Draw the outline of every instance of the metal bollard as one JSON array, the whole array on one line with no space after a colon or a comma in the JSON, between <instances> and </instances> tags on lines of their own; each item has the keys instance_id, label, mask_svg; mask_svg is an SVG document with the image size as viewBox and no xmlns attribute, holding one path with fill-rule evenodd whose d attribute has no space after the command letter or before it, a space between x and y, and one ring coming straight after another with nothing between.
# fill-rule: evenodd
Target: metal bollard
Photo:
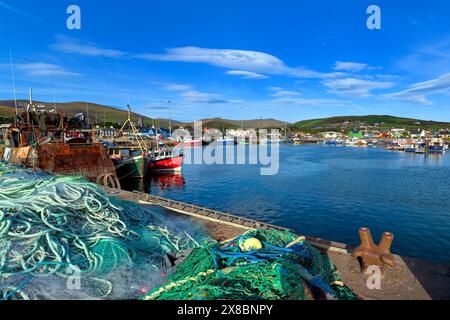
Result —
<instances>
[{"instance_id":1,"label":"metal bollard","mask_svg":"<svg viewBox=\"0 0 450 320\"><path fill-rule=\"evenodd\" d=\"M381 267L385 265L395 267L394 256L391 254L390 249L394 238L394 234L388 232L384 233L380 241L379 245L375 245L369 228L362 228L359 230L359 234L361 242L360 246L355 249L352 253L352 257L359 258L362 260L362 272L366 271L369 266L375 265Z\"/></svg>"}]
</instances>

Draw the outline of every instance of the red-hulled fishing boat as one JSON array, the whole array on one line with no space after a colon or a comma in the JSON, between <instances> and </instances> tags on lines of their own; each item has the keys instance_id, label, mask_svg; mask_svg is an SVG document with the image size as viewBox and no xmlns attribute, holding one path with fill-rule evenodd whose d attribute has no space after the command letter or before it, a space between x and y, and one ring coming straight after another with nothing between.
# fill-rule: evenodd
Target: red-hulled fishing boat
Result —
<instances>
[{"instance_id":1,"label":"red-hulled fishing boat","mask_svg":"<svg viewBox=\"0 0 450 320\"><path fill-rule=\"evenodd\" d=\"M150 173L155 172L153 173L168 172L177 173L181 172L182 167L183 163L183 156L182 152L175 152L176 149L170 148L161 137L154 137L157 141L157 148L154 148L148 152L148 172Z\"/></svg>"},{"instance_id":2,"label":"red-hulled fishing boat","mask_svg":"<svg viewBox=\"0 0 450 320\"><path fill-rule=\"evenodd\" d=\"M149 166L149 172L180 172L182 168L183 160L183 155L174 155L169 151L161 151L158 155L154 155L150 157Z\"/></svg>"}]
</instances>

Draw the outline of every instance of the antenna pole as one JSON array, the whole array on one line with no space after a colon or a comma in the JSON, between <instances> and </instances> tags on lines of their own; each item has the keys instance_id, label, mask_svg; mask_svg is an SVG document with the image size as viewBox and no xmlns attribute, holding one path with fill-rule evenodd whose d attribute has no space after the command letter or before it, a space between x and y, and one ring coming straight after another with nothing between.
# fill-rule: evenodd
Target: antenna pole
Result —
<instances>
[{"instance_id":1,"label":"antenna pole","mask_svg":"<svg viewBox=\"0 0 450 320\"><path fill-rule=\"evenodd\" d=\"M12 78L13 86L13 91L15 107L15 122L14 120L15 126L17 126L18 109L17 102L16 92L15 83L15 79L13 66L12 51L10 48L10 61Z\"/></svg>"},{"instance_id":2,"label":"antenna pole","mask_svg":"<svg viewBox=\"0 0 450 320\"><path fill-rule=\"evenodd\" d=\"M87 115L86 119L88 124L89 124L90 120L89 122L89 107L87 101L87 97L85 94L85 104Z\"/></svg>"},{"instance_id":3,"label":"antenna pole","mask_svg":"<svg viewBox=\"0 0 450 320\"><path fill-rule=\"evenodd\" d=\"M171 102L170 100L168 101L169 107L169 129L170 133L169 137L173 136L172 135L172 119L171 121L172 115L171 106Z\"/></svg>"},{"instance_id":4,"label":"antenna pole","mask_svg":"<svg viewBox=\"0 0 450 320\"><path fill-rule=\"evenodd\" d=\"M54 85L54 80L53 73L51 77L52 83L53 99L54 108L54 112L57 113L56 103L56 99Z\"/></svg>"}]
</instances>

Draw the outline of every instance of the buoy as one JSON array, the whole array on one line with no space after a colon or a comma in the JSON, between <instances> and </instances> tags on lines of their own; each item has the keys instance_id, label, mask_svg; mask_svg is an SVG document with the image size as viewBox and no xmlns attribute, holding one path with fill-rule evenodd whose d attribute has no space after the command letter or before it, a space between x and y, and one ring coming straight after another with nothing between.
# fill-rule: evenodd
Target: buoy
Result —
<instances>
[{"instance_id":1,"label":"buoy","mask_svg":"<svg viewBox=\"0 0 450 320\"><path fill-rule=\"evenodd\" d=\"M240 249L245 252L262 249L263 245L262 245L261 241L256 238L248 238L239 245Z\"/></svg>"}]
</instances>

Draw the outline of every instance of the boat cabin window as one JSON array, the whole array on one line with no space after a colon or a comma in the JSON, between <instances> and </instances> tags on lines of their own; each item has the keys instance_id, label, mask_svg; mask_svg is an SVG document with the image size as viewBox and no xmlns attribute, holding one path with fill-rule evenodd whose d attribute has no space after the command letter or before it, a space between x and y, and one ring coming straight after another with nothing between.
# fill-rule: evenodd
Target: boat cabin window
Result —
<instances>
[{"instance_id":1,"label":"boat cabin window","mask_svg":"<svg viewBox=\"0 0 450 320\"><path fill-rule=\"evenodd\" d=\"M133 150L135 151L132 151L130 155L133 157L136 157L140 155L141 153L141 151L137 150Z\"/></svg>"},{"instance_id":2,"label":"boat cabin window","mask_svg":"<svg viewBox=\"0 0 450 320\"><path fill-rule=\"evenodd\" d=\"M130 154L129 150L121 150L121 156L125 158L126 158L130 156Z\"/></svg>"}]
</instances>

